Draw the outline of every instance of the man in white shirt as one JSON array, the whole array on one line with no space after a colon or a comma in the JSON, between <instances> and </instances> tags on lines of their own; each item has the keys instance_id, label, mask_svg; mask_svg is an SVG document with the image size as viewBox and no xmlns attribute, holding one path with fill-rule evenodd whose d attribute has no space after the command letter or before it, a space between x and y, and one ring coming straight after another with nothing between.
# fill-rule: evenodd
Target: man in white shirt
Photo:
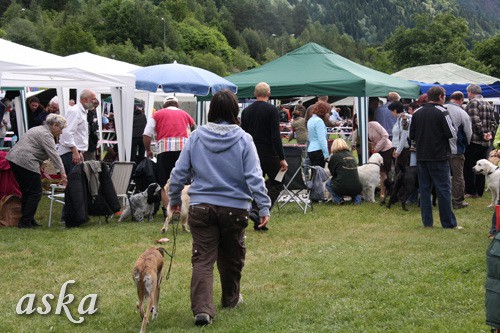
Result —
<instances>
[{"instance_id":1,"label":"man in white shirt","mask_svg":"<svg viewBox=\"0 0 500 333\"><path fill-rule=\"evenodd\" d=\"M59 142L60 145L58 151L64 165L67 176L76 164L84 161L83 154L88 148L88 131L87 114L88 110L93 108L94 102L97 102L96 94L91 89L86 89L81 92L79 102L68 109L65 115L67 122L67 127L63 129Z\"/></svg>"}]
</instances>

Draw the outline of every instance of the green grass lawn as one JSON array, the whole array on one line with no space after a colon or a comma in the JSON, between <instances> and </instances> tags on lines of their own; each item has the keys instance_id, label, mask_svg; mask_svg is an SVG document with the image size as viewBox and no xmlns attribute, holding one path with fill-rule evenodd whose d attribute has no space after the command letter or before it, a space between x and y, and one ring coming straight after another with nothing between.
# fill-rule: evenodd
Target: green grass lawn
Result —
<instances>
[{"instance_id":1,"label":"green grass lawn","mask_svg":"<svg viewBox=\"0 0 500 333\"><path fill-rule=\"evenodd\" d=\"M159 319L148 326L148 332L343 332L490 332L485 323L484 296L485 252L489 242L487 236L492 213L488 192L483 199L469 200L470 207L455 212L463 230L443 230L439 225L437 208L434 209L436 222L434 229L423 229L417 206L409 206L410 212L403 212L398 204L389 210L376 204L364 203L360 206L323 204L315 205L313 211L305 215L293 204L273 212L269 232L260 233L247 229L247 258L242 281L242 291L245 303L237 309L225 310L220 308L220 288L216 274L215 295L218 313L213 325L202 329L194 327L189 298L191 236L185 232L179 235L171 275L162 285ZM158 214L154 222L117 224L115 218L108 224L96 218L79 229L61 229L56 221L52 228L47 228L48 200L44 196L36 217L45 226L35 230L0 228L0 289L2 297L0 304L0 332L139 332L140 319L136 309L136 292L131 273L136 258L157 239L163 237L159 232L162 220ZM85 315L83 324L73 324L62 314L54 314L59 292L63 283L71 278L77 282L66 291L75 295L75 302L69 306L76 320L79 316L77 312L79 301L88 293L98 294L98 311L92 315ZM45 293L55 294L50 315L17 315L15 309L20 298L29 292L37 295L37 306L42 306L41 299ZM59 220L60 208L58 204L55 220ZM172 244L164 246L170 251Z\"/></svg>"}]
</instances>

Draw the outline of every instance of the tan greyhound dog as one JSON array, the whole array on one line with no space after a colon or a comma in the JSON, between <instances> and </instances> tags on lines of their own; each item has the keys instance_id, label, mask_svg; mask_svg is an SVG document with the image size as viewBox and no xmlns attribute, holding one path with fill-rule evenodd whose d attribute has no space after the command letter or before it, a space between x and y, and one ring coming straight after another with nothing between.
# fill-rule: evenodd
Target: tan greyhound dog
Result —
<instances>
[{"instance_id":1,"label":"tan greyhound dog","mask_svg":"<svg viewBox=\"0 0 500 333\"><path fill-rule=\"evenodd\" d=\"M151 247L140 255L135 264L133 271L133 276L137 289L139 300L137 304L142 321L140 333L145 333L146 328L149 321L149 316L152 311L153 314L151 319L156 320L158 315L158 306L160 291L160 285L162 280L163 274L164 256L166 252L164 248L160 247ZM147 300L146 312L144 312L143 302L146 298Z\"/></svg>"}]
</instances>

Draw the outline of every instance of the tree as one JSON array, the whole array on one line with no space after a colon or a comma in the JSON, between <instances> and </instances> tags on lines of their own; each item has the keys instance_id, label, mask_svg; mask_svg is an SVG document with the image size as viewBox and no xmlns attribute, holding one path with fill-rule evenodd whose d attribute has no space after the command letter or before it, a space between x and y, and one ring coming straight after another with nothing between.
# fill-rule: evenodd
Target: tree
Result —
<instances>
[{"instance_id":1,"label":"tree","mask_svg":"<svg viewBox=\"0 0 500 333\"><path fill-rule=\"evenodd\" d=\"M385 49L390 51L390 56L398 69L403 68L438 63L450 62L458 64L471 57L471 53L467 48L466 42L469 37L469 32L466 19L456 17L450 14L439 14L434 17L427 15L417 15L415 19L416 23L416 27L409 29L400 26L385 44Z\"/></svg>"},{"instance_id":2,"label":"tree","mask_svg":"<svg viewBox=\"0 0 500 333\"><path fill-rule=\"evenodd\" d=\"M224 35L214 28L208 27L203 25L199 22L192 18L190 18L178 24L178 28L182 36L181 46L183 50L189 54L194 52L211 53L222 58L227 62L232 62L234 51L229 45Z\"/></svg>"},{"instance_id":3,"label":"tree","mask_svg":"<svg viewBox=\"0 0 500 333\"><path fill-rule=\"evenodd\" d=\"M6 26L5 33L5 38L13 42L37 49L41 49L43 45L40 37L38 33L37 29L33 23L27 19L21 18L15 18Z\"/></svg>"},{"instance_id":4,"label":"tree","mask_svg":"<svg viewBox=\"0 0 500 333\"><path fill-rule=\"evenodd\" d=\"M258 32L252 29L245 29L242 34L242 35L248 46L250 55L253 59L259 60L261 56L265 51L265 46L263 42L261 37Z\"/></svg>"},{"instance_id":5,"label":"tree","mask_svg":"<svg viewBox=\"0 0 500 333\"><path fill-rule=\"evenodd\" d=\"M141 58L141 54L134 46L130 40L128 40L122 44L108 44L104 43L103 45L98 48L98 54L102 56L126 62L140 65Z\"/></svg>"},{"instance_id":6,"label":"tree","mask_svg":"<svg viewBox=\"0 0 500 333\"><path fill-rule=\"evenodd\" d=\"M86 51L86 52L95 53L97 49L97 45L95 40L93 36L90 32L84 30L81 26L77 24L69 23L62 27L58 32L53 41L52 46L52 51L57 54L63 56L69 55Z\"/></svg>"},{"instance_id":7,"label":"tree","mask_svg":"<svg viewBox=\"0 0 500 333\"><path fill-rule=\"evenodd\" d=\"M474 48L474 53L479 61L480 61L490 68L490 75L495 77L500 78L500 33L497 33L496 35L490 38L476 44Z\"/></svg>"},{"instance_id":8,"label":"tree","mask_svg":"<svg viewBox=\"0 0 500 333\"><path fill-rule=\"evenodd\" d=\"M226 76L230 73L228 73L226 64L224 60L214 54L208 53L195 52L193 56L192 65L201 68L205 69L221 76Z\"/></svg>"}]
</instances>

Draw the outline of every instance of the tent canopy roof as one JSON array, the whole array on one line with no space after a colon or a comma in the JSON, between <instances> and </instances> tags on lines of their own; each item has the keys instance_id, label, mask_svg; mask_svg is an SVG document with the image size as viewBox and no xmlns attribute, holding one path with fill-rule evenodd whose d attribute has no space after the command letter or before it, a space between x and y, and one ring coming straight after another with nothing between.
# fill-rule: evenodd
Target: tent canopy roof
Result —
<instances>
[{"instance_id":1,"label":"tent canopy roof","mask_svg":"<svg viewBox=\"0 0 500 333\"><path fill-rule=\"evenodd\" d=\"M4 87L66 87L75 88L92 86L93 87L122 87L131 83L113 76L87 70L82 68L72 61L59 56L31 48L2 39L0 39L0 49L5 51L0 55L0 85ZM132 78L129 74L125 74Z\"/></svg>"},{"instance_id":2,"label":"tent canopy roof","mask_svg":"<svg viewBox=\"0 0 500 333\"><path fill-rule=\"evenodd\" d=\"M88 68L94 71L106 73L111 74L124 74L142 67L137 65L121 61L112 59L87 52L82 52L80 53L74 54L64 57L67 59L79 64L84 68Z\"/></svg>"},{"instance_id":3,"label":"tent canopy roof","mask_svg":"<svg viewBox=\"0 0 500 333\"><path fill-rule=\"evenodd\" d=\"M278 97L314 95L345 96L385 96L392 91L398 92L402 97L414 98L418 97L420 90L419 86L406 80L395 78L389 75L355 63L315 43L309 43L279 58L260 67L226 77L230 81L238 85L238 98L253 97L255 85L263 81L268 83L271 87L271 95Z\"/></svg>"},{"instance_id":4,"label":"tent canopy roof","mask_svg":"<svg viewBox=\"0 0 500 333\"><path fill-rule=\"evenodd\" d=\"M400 78L427 83L444 84L492 84L500 80L497 78L473 71L453 63L443 63L441 64L434 64L407 68L393 74L392 75Z\"/></svg>"}]
</instances>

